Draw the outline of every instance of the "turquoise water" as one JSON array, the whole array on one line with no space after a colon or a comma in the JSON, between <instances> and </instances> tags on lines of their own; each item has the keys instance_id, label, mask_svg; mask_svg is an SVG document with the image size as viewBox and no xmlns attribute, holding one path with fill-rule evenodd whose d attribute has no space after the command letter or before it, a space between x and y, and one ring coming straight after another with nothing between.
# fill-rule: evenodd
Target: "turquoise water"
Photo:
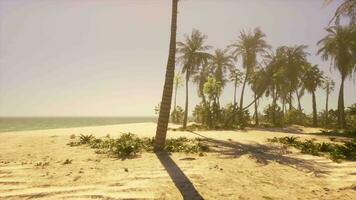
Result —
<instances>
[{"instance_id":1,"label":"turquoise water","mask_svg":"<svg viewBox=\"0 0 356 200\"><path fill-rule=\"evenodd\" d=\"M110 125L132 123L153 122L157 122L157 117L20 117L12 118L14 117L8 118L0 117L0 132L20 131L29 130L39 130L46 129L65 128L76 127L95 126Z\"/></svg>"}]
</instances>

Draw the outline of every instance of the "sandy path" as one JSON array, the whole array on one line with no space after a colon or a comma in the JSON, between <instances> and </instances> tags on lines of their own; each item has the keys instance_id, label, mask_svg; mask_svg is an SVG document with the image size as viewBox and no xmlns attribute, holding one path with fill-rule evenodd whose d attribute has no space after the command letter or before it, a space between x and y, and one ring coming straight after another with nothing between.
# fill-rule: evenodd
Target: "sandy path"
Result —
<instances>
[{"instance_id":1,"label":"sandy path","mask_svg":"<svg viewBox=\"0 0 356 200\"><path fill-rule=\"evenodd\" d=\"M99 137L108 134L112 136L117 136L124 132L131 132L140 136L150 137L154 136L156 124L152 123L141 123L107 126L91 127L0 133L0 199L176 199L190 199L202 197L208 199L356 199L356 191L349 186L356 183L356 162L349 162L335 163L325 158L299 154L291 150L282 149L266 143L266 139L274 137L296 135L294 130L276 130L218 131L176 132L170 131L168 137L207 137L218 152L208 154L202 157L177 153L170 156L165 154L143 153L140 157L133 159L121 160L98 154L88 147L70 147L66 145L71 134L93 134ZM297 135L303 138L315 138L328 141L328 137L311 135ZM73 160L71 164L62 164L67 159ZM305 131L316 132L312 129ZM289 131L290 133L280 132Z\"/></svg>"}]
</instances>

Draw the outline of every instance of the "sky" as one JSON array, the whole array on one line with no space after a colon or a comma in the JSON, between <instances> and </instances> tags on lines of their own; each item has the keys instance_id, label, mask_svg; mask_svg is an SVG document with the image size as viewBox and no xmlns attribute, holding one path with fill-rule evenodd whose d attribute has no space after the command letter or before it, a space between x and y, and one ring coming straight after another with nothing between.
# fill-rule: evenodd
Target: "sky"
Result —
<instances>
[{"instance_id":1,"label":"sky","mask_svg":"<svg viewBox=\"0 0 356 200\"><path fill-rule=\"evenodd\" d=\"M154 116L154 108L161 100L169 44L171 8L171 0L40 0L0 0L0 116ZM266 40L274 49L280 45L308 44L309 61L314 64L318 64L321 69L336 82L335 90L330 97L330 107L335 108L337 104L337 96L340 85L340 77L339 72L330 67L330 63L322 60L316 53L318 48L316 44L326 33L325 28L341 1L337 0L328 6L324 6L324 0L179 0L177 40L182 42L185 34L189 34L194 29L198 29L208 36L206 43L217 48L223 48L235 41L242 30L248 31L258 27L267 35ZM356 87L354 79L348 79L345 84L345 106L356 102ZM190 94L189 111L199 102L196 92L196 85L189 83ZM233 101L233 89L230 83L225 89L221 99L222 104ZM319 89L316 96L319 111L325 107L325 92ZM311 95L306 93L302 98L302 108L311 113ZM178 105L184 106L184 86L178 90ZM260 112L272 100L264 97L260 103ZM248 88L245 97L245 105L252 101L252 94ZM177 65L176 69L181 71L181 66Z\"/></svg>"}]
</instances>

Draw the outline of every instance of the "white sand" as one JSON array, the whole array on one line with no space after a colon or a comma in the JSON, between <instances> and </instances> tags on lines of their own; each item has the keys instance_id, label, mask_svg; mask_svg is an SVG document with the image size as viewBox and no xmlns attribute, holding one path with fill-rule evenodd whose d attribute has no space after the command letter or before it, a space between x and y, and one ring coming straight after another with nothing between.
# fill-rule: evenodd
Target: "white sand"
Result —
<instances>
[{"instance_id":1,"label":"white sand","mask_svg":"<svg viewBox=\"0 0 356 200\"><path fill-rule=\"evenodd\" d=\"M131 132L140 136L153 137L155 133L156 123L138 123L106 126L0 133L0 199L150 199L183 199L182 195L194 195L198 192L205 199L351 199L356 199L356 191L350 187L356 183L356 162L349 162L335 163L326 158L307 155L303 155L292 149L283 149L267 143L265 139L277 136L299 136L303 138L315 138L321 141L330 141L326 136L305 135L285 132L298 132L295 128L286 130L277 129L273 131L252 129L245 131L197 131L196 134L189 132L177 132L169 131L168 137L199 137L197 134L214 139L213 143L219 152L208 153L202 157L180 153L175 153L170 156L145 153L134 159L121 160L94 153L95 150L85 146L73 147L66 145L70 140L70 134L92 134L98 137L109 134L114 137L124 132ZM317 132L317 129L307 129L301 128L300 132ZM72 164L62 165L66 159L72 160ZM48 163L48 165L36 166L37 163Z\"/></svg>"}]
</instances>

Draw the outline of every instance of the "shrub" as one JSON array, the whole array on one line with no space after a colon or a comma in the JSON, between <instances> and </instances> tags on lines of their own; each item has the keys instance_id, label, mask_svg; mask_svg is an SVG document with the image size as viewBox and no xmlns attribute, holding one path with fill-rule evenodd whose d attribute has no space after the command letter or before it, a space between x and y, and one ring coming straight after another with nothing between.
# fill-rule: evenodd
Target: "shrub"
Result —
<instances>
[{"instance_id":1,"label":"shrub","mask_svg":"<svg viewBox=\"0 0 356 200\"><path fill-rule=\"evenodd\" d=\"M93 135L85 135L81 134L79 138L79 143L82 144L90 144L91 140L95 138L94 137Z\"/></svg>"},{"instance_id":2,"label":"shrub","mask_svg":"<svg viewBox=\"0 0 356 200\"><path fill-rule=\"evenodd\" d=\"M275 137L271 139L268 139L269 142L275 143L279 143L295 147L298 149L300 149L302 153L320 156L321 155L326 155L330 157L333 161L338 161L341 159L352 160L352 161L356 160L356 140L354 139L350 141L344 142L344 144L343 145L332 143L328 143L324 142L320 144L321 143L317 143L312 140L298 141L296 137L285 137L279 138Z\"/></svg>"},{"instance_id":3,"label":"shrub","mask_svg":"<svg viewBox=\"0 0 356 200\"><path fill-rule=\"evenodd\" d=\"M301 111L294 109L287 111L285 115L284 122L287 124L291 124L306 125L310 124L310 120L311 121L307 115L306 115Z\"/></svg>"},{"instance_id":4,"label":"shrub","mask_svg":"<svg viewBox=\"0 0 356 200\"><path fill-rule=\"evenodd\" d=\"M268 105L266 109L265 107L264 113L264 117L265 121L269 123L274 125L275 126L282 126L284 121L283 116L283 112L281 108L276 104L274 105Z\"/></svg>"},{"instance_id":5,"label":"shrub","mask_svg":"<svg viewBox=\"0 0 356 200\"><path fill-rule=\"evenodd\" d=\"M73 146L82 145L86 144L95 149L95 153L109 153L114 155L120 158L132 157L136 155L142 151L152 152L154 144L154 138L139 138L131 133L126 133L115 139L111 138L107 136L103 138L96 138L91 135L82 135L79 137L79 141L72 141L67 144ZM180 137L175 139L167 139L165 145L164 149L169 152L178 152L193 153L206 152L210 150L209 146L205 143L203 139L189 139L184 137Z\"/></svg>"},{"instance_id":6,"label":"shrub","mask_svg":"<svg viewBox=\"0 0 356 200\"><path fill-rule=\"evenodd\" d=\"M180 106L176 106L176 108L174 108L171 114L170 119L172 123L174 123L179 124L183 122L184 115L184 111Z\"/></svg>"},{"instance_id":7,"label":"shrub","mask_svg":"<svg viewBox=\"0 0 356 200\"><path fill-rule=\"evenodd\" d=\"M122 134L121 137L116 140L114 152L119 156L117 157L127 157L134 156L141 151L141 140L137 137L130 133L126 133L128 134Z\"/></svg>"}]
</instances>

